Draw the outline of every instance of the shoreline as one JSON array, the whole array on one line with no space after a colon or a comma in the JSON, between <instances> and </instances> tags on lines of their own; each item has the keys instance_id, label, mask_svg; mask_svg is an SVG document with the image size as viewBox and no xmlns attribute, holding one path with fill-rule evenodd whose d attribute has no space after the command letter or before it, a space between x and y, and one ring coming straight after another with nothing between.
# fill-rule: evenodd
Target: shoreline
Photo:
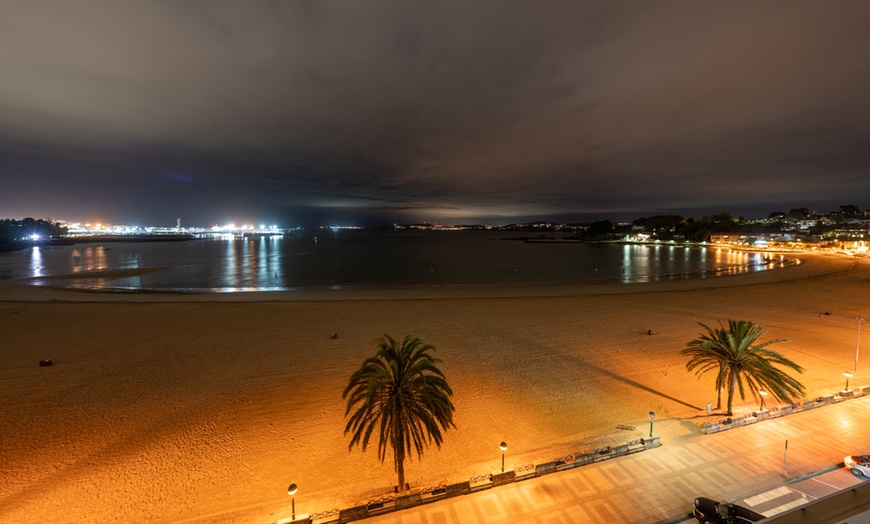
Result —
<instances>
[{"instance_id":1,"label":"shoreline","mask_svg":"<svg viewBox=\"0 0 870 524\"><path fill-rule=\"evenodd\" d=\"M651 275L626 275L623 268L623 276L610 275L607 280L574 278L568 280L518 281L477 283L455 283L427 284L355 281L252 288L239 287L199 288L146 288L130 286L111 286L112 281L137 277L174 269L170 266L94 270L51 274L0 281L0 288L19 286L45 290L53 290L117 296L157 295L178 297L231 295L247 301L254 300L248 295L260 293L262 300L307 300L312 296L331 300L336 295L357 295L386 294L390 296L402 296L406 294L479 296L480 292L506 297L506 290L515 290L519 296L529 296L527 288L541 289L542 296L564 296L569 289L569 294L600 293L599 288L644 285L678 284L699 280L705 282L702 287L708 287L711 279L739 276L745 273L765 273L780 271L788 266L802 264L801 258L833 255L848 258L845 254L810 251L799 252L767 249L763 250L752 249L737 245L711 245L692 243L676 246L685 249L711 248L718 252L722 250L763 254L763 262L745 260L741 263L697 271L666 273ZM652 242L630 242L614 241L607 244L620 243L656 246L671 245ZM13 294L22 297L27 294L19 291ZM0 291L0 301L7 294ZM635 292L635 290L622 290L619 292ZM229 300L225 297L214 300Z\"/></svg>"},{"instance_id":2,"label":"shoreline","mask_svg":"<svg viewBox=\"0 0 870 524\"><path fill-rule=\"evenodd\" d=\"M557 297L640 293L668 290L704 289L748 285L784 280L807 278L804 274L793 276L791 271L800 266L813 266L808 270L800 273L821 274L844 269L828 269L820 267L824 260L838 260L855 264L860 258L837 253L817 253L813 252L785 253L762 251L788 259L782 267L728 274L729 268L711 270L701 275L662 275L651 281L535 282L518 283L389 285L385 286L352 284L272 290L192 290L97 288L23 284L30 281L82 280L104 278L123 278L167 270L163 267L97 271L25 278L14 281L0 282L0 301L121 301L170 302L181 301L224 302L241 301L245 302L378 300L480 298L508 298Z\"/></svg>"}]
</instances>

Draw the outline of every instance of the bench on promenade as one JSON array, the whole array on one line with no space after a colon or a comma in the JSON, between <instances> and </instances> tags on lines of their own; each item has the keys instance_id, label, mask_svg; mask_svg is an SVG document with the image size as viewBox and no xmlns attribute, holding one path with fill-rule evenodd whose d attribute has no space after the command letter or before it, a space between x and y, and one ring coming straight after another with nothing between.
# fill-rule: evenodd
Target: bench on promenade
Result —
<instances>
[{"instance_id":1,"label":"bench on promenade","mask_svg":"<svg viewBox=\"0 0 870 524\"><path fill-rule=\"evenodd\" d=\"M508 471L503 473L493 474L491 478L493 487L495 487L507 484L514 482L516 476L514 471Z\"/></svg>"},{"instance_id":2,"label":"bench on promenade","mask_svg":"<svg viewBox=\"0 0 870 524\"><path fill-rule=\"evenodd\" d=\"M339 517L339 522L342 523L365 519L369 517L368 509L367 505L364 505L340 510Z\"/></svg>"},{"instance_id":3,"label":"bench on promenade","mask_svg":"<svg viewBox=\"0 0 870 524\"><path fill-rule=\"evenodd\" d=\"M446 486L446 497L448 498L467 494L471 492L469 480L464 482L450 484Z\"/></svg>"}]
</instances>

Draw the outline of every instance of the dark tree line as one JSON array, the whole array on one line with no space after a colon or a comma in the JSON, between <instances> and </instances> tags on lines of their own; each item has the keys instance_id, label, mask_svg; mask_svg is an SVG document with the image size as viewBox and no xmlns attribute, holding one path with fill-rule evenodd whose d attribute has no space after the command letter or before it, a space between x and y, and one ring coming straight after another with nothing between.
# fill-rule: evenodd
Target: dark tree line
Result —
<instances>
[{"instance_id":1,"label":"dark tree line","mask_svg":"<svg viewBox=\"0 0 870 524\"><path fill-rule=\"evenodd\" d=\"M20 243L31 242L35 235L40 239L45 239L61 237L66 234L67 229L61 226L60 223L47 220L29 218L25 218L21 220L7 219L0 219L0 245L12 246Z\"/></svg>"},{"instance_id":2,"label":"dark tree line","mask_svg":"<svg viewBox=\"0 0 870 524\"><path fill-rule=\"evenodd\" d=\"M587 226L581 238L595 240L618 238L637 231L646 233L663 240L678 239L693 241L708 241L712 233L742 233L747 234L778 233L784 230L787 225L812 217L812 213L806 208L795 208L787 212L777 211L770 214L767 220L747 220L743 217L735 217L726 212L705 216L699 219L688 218L677 215L659 215L639 218L626 225L619 225L606 220L596 221ZM865 216L865 212L853 205L841 205L838 209L825 214L827 224L818 224L809 230L814 234L825 234L828 230L832 231L848 220Z\"/></svg>"}]
</instances>

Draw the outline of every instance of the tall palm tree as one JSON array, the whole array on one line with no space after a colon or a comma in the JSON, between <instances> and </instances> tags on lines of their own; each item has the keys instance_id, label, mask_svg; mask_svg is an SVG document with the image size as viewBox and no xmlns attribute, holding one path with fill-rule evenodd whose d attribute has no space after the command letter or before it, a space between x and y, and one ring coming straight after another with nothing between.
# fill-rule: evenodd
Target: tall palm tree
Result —
<instances>
[{"instance_id":1,"label":"tall palm tree","mask_svg":"<svg viewBox=\"0 0 870 524\"><path fill-rule=\"evenodd\" d=\"M398 475L398 489L403 490L405 485L404 460L414 450L421 459L425 444L435 443L439 448L443 440L442 431L455 426L453 422L454 407L450 400L453 393L437 365L440 361L430 354L435 348L416 337L406 336L400 343L385 334L378 346L376 355L365 360L351 378L341 398L347 399L346 417L355 409L346 425L345 434L352 433L349 450L359 444L364 452L374 431L378 430L378 457L384 462L388 446L392 449L395 469Z\"/></svg>"},{"instance_id":2,"label":"tall palm tree","mask_svg":"<svg viewBox=\"0 0 870 524\"><path fill-rule=\"evenodd\" d=\"M729 320L726 328L720 321L718 328L713 329L702 323L700 325L707 331L698 338L688 343L686 348L681 351L681 355L692 357L686 365L687 371L695 371L699 377L710 371L716 371L715 385L718 395L717 409L721 408L721 393L723 388L728 388L727 411L729 415L733 414L732 406L735 390L744 399L747 388L755 397L758 391L763 390L779 401L791 401L796 397L804 394L804 386L798 381L776 366L781 366L802 373L804 368L777 352L767 349L768 345L789 341L780 339L757 343L760 338L767 333L762 326L743 320Z\"/></svg>"}]
</instances>

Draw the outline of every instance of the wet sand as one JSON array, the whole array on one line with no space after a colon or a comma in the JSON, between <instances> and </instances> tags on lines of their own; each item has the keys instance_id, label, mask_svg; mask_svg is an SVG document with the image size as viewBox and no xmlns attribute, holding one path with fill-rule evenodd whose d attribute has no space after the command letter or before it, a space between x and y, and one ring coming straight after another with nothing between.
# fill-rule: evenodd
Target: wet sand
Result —
<instances>
[{"instance_id":1,"label":"wet sand","mask_svg":"<svg viewBox=\"0 0 870 524\"><path fill-rule=\"evenodd\" d=\"M315 291L202 295L95 293L12 285L0 285L0 425L0 522L273 522L289 516L288 484L297 483L297 514L358 504L390 489L396 479L390 463L380 465L374 449L348 451L341 394L351 373L373 350L381 335L417 335L435 346L455 395L457 429L447 432L444 445L405 465L408 481L417 487L459 481L500 468L499 441L508 442L507 468L544 461L612 439L628 440L642 436L651 410L661 418L697 419L715 398L712 377L699 380L687 371L679 351L701 331L697 323L742 318L765 325L769 337L792 340L773 347L805 367L807 398L843 388L843 372L854 368L857 316L865 314L870 281L869 261L840 256L800 255L802 264L772 271L714 278L643 284L575 287L482 287ZM751 411L758 403L749 398L737 408ZM858 368L853 385L870 383ZM38 361L48 357L55 365L39 368Z\"/></svg>"}]
</instances>

